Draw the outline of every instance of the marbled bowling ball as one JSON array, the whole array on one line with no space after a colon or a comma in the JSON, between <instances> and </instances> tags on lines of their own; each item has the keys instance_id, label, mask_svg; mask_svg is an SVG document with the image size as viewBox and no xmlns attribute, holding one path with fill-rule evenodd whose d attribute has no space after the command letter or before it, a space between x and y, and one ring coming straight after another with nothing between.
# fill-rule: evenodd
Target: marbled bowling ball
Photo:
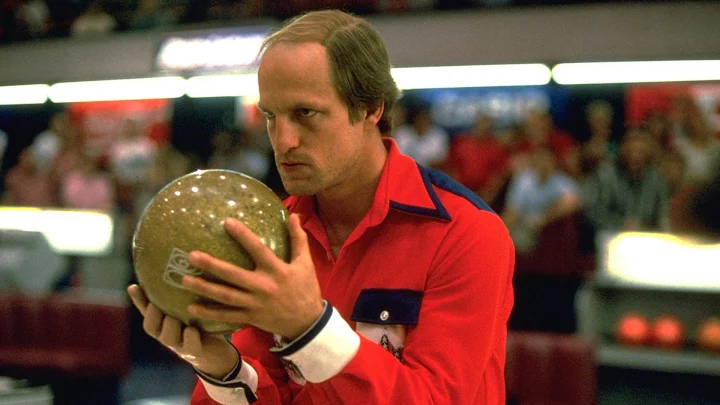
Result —
<instances>
[{"instance_id":1,"label":"marbled bowling ball","mask_svg":"<svg viewBox=\"0 0 720 405\"><path fill-rule=\"evenodd\" d=\"M288 262L290 253L287 221L289 214L277 195L260 181L240 173L224 170L201 170L183 176L166 185L152 200L141 215L134 234L132 247L134 267L139 283L150 301L165 313L177 318L187 325L192 325L211 333L229 333L239 329L244 325L232 324L198 319L188 315L187 306L192 303L220 304L194 294L183 288L181 281L182 275L191 274L218 282L222 282L211 275L202 272L188 263L188 252L198 250L247 269L254 269L255 265L247 252L227 234L223 226L224 218L233 217L247 225L280 258Z\"/></svg>"}]
</instances>

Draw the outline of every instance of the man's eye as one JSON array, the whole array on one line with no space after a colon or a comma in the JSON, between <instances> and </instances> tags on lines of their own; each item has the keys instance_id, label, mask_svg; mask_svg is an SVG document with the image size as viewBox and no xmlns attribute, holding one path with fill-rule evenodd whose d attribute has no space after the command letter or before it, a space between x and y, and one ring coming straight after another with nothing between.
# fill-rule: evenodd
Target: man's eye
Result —
<instances>
[{"instance_id":1,"label":"man's eye","mask_svg":"<svg viewBox=\"0 0 720 405\"><path fill-rule=\"evenodd\" d=\"M270 119L274 117L274 114L273 114L269 112L265 112L263 113L266 119Z\"/></svg>"},{"instance_id":2,"label":"man's eye","mask_svg":"<svg viewBox=\"0 0 720 405\"><path fill-rule=\"evenodd\" d=\"M316 114L316 111L310 109L304 108L300 108L297 113L301 117L306 117L304 118L310 117Z\"/></svg>"}]
</instances>

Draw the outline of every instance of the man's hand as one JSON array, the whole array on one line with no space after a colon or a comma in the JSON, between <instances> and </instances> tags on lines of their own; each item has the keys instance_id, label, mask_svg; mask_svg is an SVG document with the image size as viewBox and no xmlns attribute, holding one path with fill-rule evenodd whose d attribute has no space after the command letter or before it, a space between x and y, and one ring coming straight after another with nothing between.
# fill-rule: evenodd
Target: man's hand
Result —
<instances>
[{"instance_id":1,"label":"man's hand","mask_svg":"<svg viewBox=\"0 0 720 405\"><path fill-rule=\"evenodd\" d=\"M223 280L227 285L214 283L201 278L187 275L183 277L183 284L188 290L229 307L225 308L195 304L188 306L188 312L197 317L217 321L251 325L268 332L293 340L307 330L321 316L324 306L309 248L307 237L296 214L292 214L288 221L291 243L291 260L288 264L278 257L246 226L239 221L231 218L225 219L225 229L231 237L243 246L256 264L255 270L245 269L197 251L190 252L189 260L192 265Z\"/></svg>"},{"instance_id":2,"label":"man's hand","mask_svg":"<svg viewBox=\"0 0 720 405\"><path fill-rule=\"evenodd\" d=\"M134 304L144 317L143 326L145 332L178 355L197 369L217 379L221 379L233 369L239 360L230 343L221 335L204 333L194 327L186 326L176 318L164 314L154 305L150 303L141 287L133 283L127 290Z\"/></svg>"}]
</instances>

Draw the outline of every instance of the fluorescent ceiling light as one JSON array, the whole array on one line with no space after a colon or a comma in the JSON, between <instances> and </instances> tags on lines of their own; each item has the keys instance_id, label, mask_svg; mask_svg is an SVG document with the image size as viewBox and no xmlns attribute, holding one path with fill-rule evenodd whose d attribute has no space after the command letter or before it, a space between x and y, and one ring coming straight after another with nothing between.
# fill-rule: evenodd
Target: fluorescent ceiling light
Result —
<instances>
[{"instance_id":1,"label":"fluorescent ceiling light","mask_svg":"<svg viewBox=\"0 0 720 405\"><path fill-rule=\"evenodd\" d=\"M182 37L172 37L165 40L161 46L156 59L157 68L167 70L191 70L247 67L252 66L255 62L265 35L260 33L251 34L231 33L186 38Z\"/></svg>"},{"instance_id":2,"label":"fluorescent ceiling light","mask_svg":"<svg viewBox=\"0 0 720 405\"><path fill-rule=\"evenodd\" d=\"M392 69L392 74L399 88L403 90L414 89L505 86L542 85L549 83L551 76L550 69L542 64L517 64L510 65L459 66L435 67L399 68ZM198 76L188 79L187 86L187 94L191 97L258 96L257 74L239 74L237 75L216 75Z\"/></svg>"},{"instance_id":3,"label":"fluorescent ceiling light","mask_svg":"<svg viewBox=\"0 0 720 405\"><path fill-rule=\"evenodd\" d=\"M606 246L604 277L632 284L672 288L687 288L720 291L720 273L717 266L720 261L720 244L702 244L669 234L626 232L610 238Z\"/></svg>"},{"instance_id":4,"label":"fluorescent ceiling light","mask_svg":"<svg viewBox=\"0 0 720 405\"><path fill-rule=\"evenodd\" d=\"M542 85L549 83L551 76L550 69L542 64L515 64L511 65L487 65L465 66L394 68L392 74L398 86L403 90L414 89L445 88L480 87Z\"/></svg>"},{"instance_id":5,"label":"fluorescent ceiling light","mask_svg":"<svg viewBox=\"0 0 720 405\"><path fill-rule=\"evenodd\" d=\"M5 86L0 87L0 105L13 105L36 104L43 104L47 99L47 97L49 86L45 84L35 84L31 85Z\"/></svg>"},{"instance_id":6,"label":"fluorescent ceiling light","mask_svg":"<svg viewBox=\"0 0 720 405\"><path fill-rule=\"evenodd\" d=\"M640 83L645 82L671 82L720 80L720 60L687 60L685 61L656 61L634 62L606 62L584 63L565 63L556 65L552 70L552 76L557 83L565 85L576 84Z\"/></svg>"},{"instance_id":7,"label":"fluorescent ceiling light","mask_svg":"<svg viewBox=\"0 0 720 405\"><path fill-rule=\"evenodd\" d=\"M43 209L26 207L1 207L0 212L0 229L27 231L43 233L52 249L60 254L81 255L101 255L108 254L112 250L113 234L113 220L109 215L99 211Z\"/></svg>"},{"instance_id":8,"label":"fluorescent ceiling light","mask_svg":"<svg viewBox=\"0 0 720 405\"><path fill-rule=\"evenodd\" d=\"M237 75L217 75L199 76L193 77L187 80L187 95L191 97L216 97L239 96L250 96L257 97L258 91L257 74L239 74Z\"/></svg>"},{"instance_id":9,"label":"fluorescent ceiling light","mask_svg":"<svg viewBox=\"0 0 720 405\"><path fill-rule=\"evenodd\" d=\"M116 80L60 83L55 84L50 87L49 98L56 103L117 100L153 99L177 98L185 94L185 80L181 77L158 77L156 78L130 79Z\"/></svg>"}]
</instances>

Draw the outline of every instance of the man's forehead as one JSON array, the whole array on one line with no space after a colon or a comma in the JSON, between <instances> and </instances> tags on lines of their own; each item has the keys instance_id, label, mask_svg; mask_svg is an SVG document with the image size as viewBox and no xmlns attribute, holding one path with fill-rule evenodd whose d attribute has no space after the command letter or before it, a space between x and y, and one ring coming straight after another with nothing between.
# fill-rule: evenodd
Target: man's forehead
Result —
<instances>
[{"instance_id":1,"label":"man's forehead","mask_svg":"<svg viewBox=\"0 0 720 405\"><path fill-rule=\"evenodd\" d=\"M275 44L267 50L258 72L258 80L260 95L260 107L266 109L288 108L305 103L318 103L328 98L328 92L334 92L329 64L325 56L325 49L322 45L315 43L283 43ZM274 105L281 102L282 106Z\"/></svg>"}]
</instances>

